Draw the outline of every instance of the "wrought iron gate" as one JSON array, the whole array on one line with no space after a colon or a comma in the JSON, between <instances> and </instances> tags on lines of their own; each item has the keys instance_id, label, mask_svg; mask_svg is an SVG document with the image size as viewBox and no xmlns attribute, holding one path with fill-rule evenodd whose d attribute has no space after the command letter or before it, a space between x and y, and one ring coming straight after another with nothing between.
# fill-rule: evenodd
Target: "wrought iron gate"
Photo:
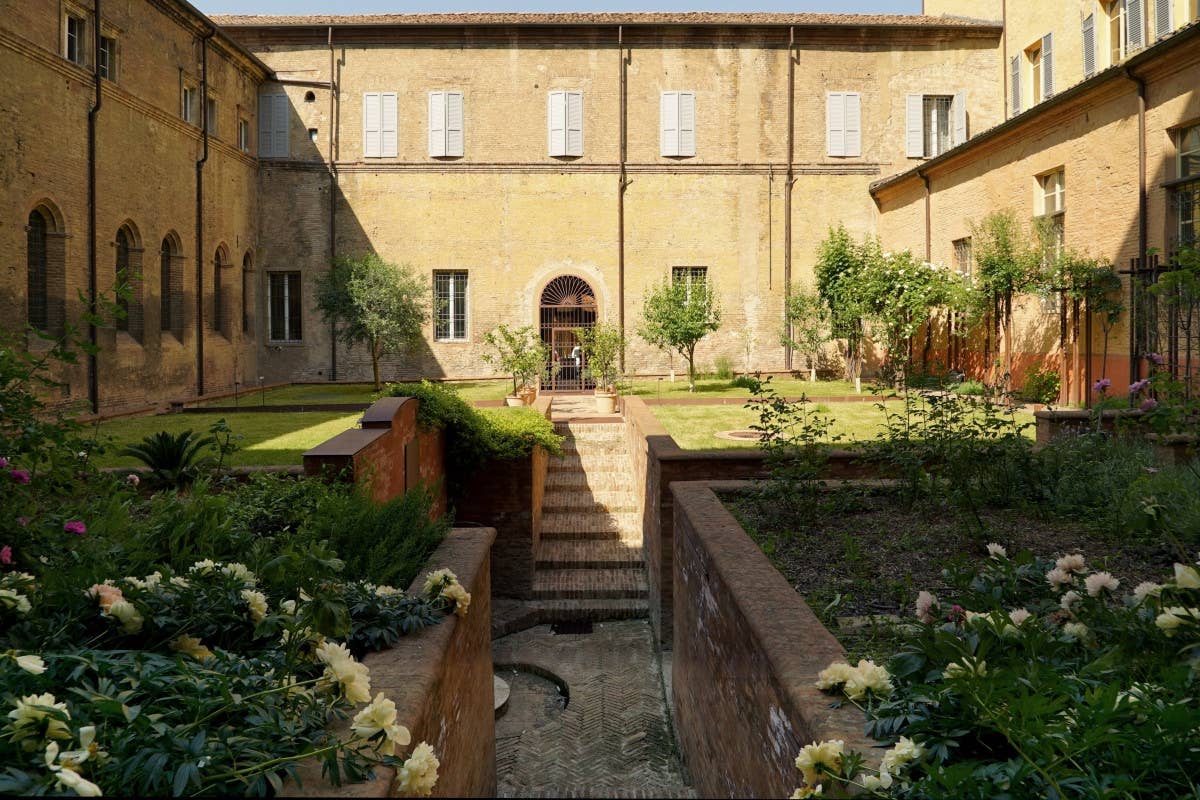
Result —
<instances>
[{"instance_id":1,"label":"wrought iron gate","mask_svg":"<svg viewBox=\"0 0 1200 800\"><path fill-rule=\"evenodd\" d=\"M1165 255L1151 254L1144 259L1134 258L1127 273L1131 276L1131 326L1132 380L1146 375L1141 363L1151 354L1158 358L1174 380L1181 382L1185 396L1189 399L1195 396L1200 370L1200 292L1195 281L1197 251L1185 248Z\"/></svg>"},{"instance_id":2,"label":"wrought iron gate","mask_svg":"<svg viewBox=\"0 0 1200 800\"><path fill-rule=\"evenodd\" d=\"M597 306L594 292L584 280L575 276L561 276L551 281L544 289L540 301L540 335L548 350L549 356L542 382L544 388L560 391L581 390L594 388L594 382L587 377L585 360L576 330L595 326Z\"/></svg>"}]
</instances>

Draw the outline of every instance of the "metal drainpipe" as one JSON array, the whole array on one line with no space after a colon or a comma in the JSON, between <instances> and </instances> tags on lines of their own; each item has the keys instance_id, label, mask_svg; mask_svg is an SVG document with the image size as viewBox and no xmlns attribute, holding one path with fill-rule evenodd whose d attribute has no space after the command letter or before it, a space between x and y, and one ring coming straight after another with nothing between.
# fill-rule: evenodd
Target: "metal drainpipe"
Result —
<instances>
[{"instance_id":1,"label":"metal drainpipe","mask_svg":"<svg viewBox=\"0 0 1200 800\"><path fill-rule=\"evenodd\" d=\"M203 274L204 266L203 223L204 219L203 206L203 169L209 155L207 92L207 58L208 40L215 35L215 29L211 29L200 38L201 48L201 78L200 109L202 136L202 156L196 163L196 298L197 364L196 375L197 396L203 396L205 387L204 376L204 287Z\"/></svg>"},{"instance_id":2,"label":"metal drainpipe","mask_svg":"<svg viewBox=\"0 0 1200 800\"><path fill-rule=\"evenodd\" d=\"M98 281L97 252L97 220L96 207L97 185L96 163L97 153L97 118L102 106L102 88L99 56L101 48L101 0L95 0L94 13L93 72L95 93L94 102L88 113L88 308L89 315L88 334L91 351L88 355L88 395L90 407L93 414L99 413L98 346L98 332L95 320L98 311L97 286Z\"/></svg>"},{"instance_id":3,"label":"metal drainpipe","mask_svg":"<svg viewBox=\"0 0 1200 800\"><path fill-rule=\"evenodd\" d=\"M794 26L790 26L788 43L787 112L787 160L784 199L784 243L783 264L784 302L783 323L787 340L792 339L792 329L788 319L788 310L791 294L792 240L792 190L795 179L793 166L794 156L794 123L795 37ZM793 351L790 344L784 344L785 368L790 371L793 366Z\"/></svg>"},{"instance_id":4,"label":"metal drainpipe","mask_svg":"<svg viewBox=\"0 0 1200 800\"><path fill-rule=\"evenodd\" d=\"M618 26L619 80L619 151L618 218L618 325L623 339L625 332L625 206L624 197L627 186L626 163L627 158L626 135L627 130L626 107L627 86L626 59L623 41L623 26ZM623 374L625 370L625 350L622 346L619 359L619 367Z\"/></svg>"},{"instance_id":5,"label":"metal drainpipe","mask_svg":"<svg viewBox=\"0 0 1200 800\"><path fill-rule=\"evenodd\" d=\"M1125 77L1135 84L1137 88L1138 120L1138 251L1136 264L1143 268L1146 264L1148 247L1147 208L1147 183L1146 86L1144 79L1134 75L1127 66L1123 71ZM1140 280L1140 267L1137 271L1130 269L1130 295L1129 312L1130 344L1129 348L1130 362L1130 383L1140 380L1141 366L1136 350L1137 341L1136 332L1136 305L1135 282ZM1088 405L1090 406L1090 385L1085 387L1088 392Z\"/></svg>"},{"instance_id":6,"label":"metal drainpipe","mask_svg":"<svg viewBox=\"0 0 1200 800\"><path fill-rule=\"evenodd\" d=\"M330 65L329 140L329 226L328 235L329 239L330 269L336 256L335 224L336 206L337 170L335 152L335 106L337 87L335 79L336 61L335 51L332 42L332 25L327 30L327 40L330 56ZM337 381L337 355L336 322L331 322L330 381Z\"/></svg>"},{"instance_id":7,"label":"metal drainpipe","mask_svg":"<svg viewBox=\"0 0 1200 800\"><path fill-rule=\"evenodd\" d=\"M923 183L924 189L925 231L925 258L926 262L932 262L931 196L931 183L929 177L922 171L918 169L917 174Z\"/></svg>"}]
</instances>

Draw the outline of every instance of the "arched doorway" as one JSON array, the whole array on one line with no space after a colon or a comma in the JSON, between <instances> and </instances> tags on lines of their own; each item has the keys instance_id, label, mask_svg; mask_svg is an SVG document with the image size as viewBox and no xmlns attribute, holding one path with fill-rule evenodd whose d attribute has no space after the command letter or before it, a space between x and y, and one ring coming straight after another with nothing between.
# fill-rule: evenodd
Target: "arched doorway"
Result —
<instances>
[{"instance_id":1,"label":"arched doorway","mask_svg":"<svg viewBox=\"0 0 1200 800\"><path fill-rule=\"evenodd\" d=\"M593 388L594 383L586 377L577 329L590 328L596 324L597 308L595 293L587 282L576 276L569 275L556 278L547 285L541 295L539 312L540 334L549 351L549 360L542 384L552 390L566 391Z\"/></svg>"}]
</instances>

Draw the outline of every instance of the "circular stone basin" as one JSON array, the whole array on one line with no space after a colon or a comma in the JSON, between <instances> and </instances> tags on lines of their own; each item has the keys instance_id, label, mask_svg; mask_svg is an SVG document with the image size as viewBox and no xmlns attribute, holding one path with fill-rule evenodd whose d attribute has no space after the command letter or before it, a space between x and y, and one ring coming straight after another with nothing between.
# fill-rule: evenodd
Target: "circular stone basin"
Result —
<instances>
[{"instance_id":1,"label":"circular stone basin","mask_svg":"<svg viewBox=\"0 0 1200 800\"><path fill-rule=\"evenodd\" d=\"M721 431L714 433L715 438L726 440L739 441L761 441L763 437L762 433L753 430L740 429L734 430Z\"/></svg>"}]
</instances>

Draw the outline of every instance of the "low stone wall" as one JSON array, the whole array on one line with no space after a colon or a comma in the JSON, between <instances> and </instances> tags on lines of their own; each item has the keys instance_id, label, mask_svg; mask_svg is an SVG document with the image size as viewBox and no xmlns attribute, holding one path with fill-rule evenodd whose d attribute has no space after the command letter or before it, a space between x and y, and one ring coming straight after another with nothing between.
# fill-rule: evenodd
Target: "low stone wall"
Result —
<instances>
[{"instance_id":1,"label":"low stone wall","mask_svg":"<svg viewBox=\"0 0 1200 800\"><path fill-rule=\"evenodd\" d=\"M494 797L496 793L494 712L491 643L491 609L490 550L496 532L488 528L454 529L408 588L413 594L421 590L427 571L443 567L450 568L473 597L466 617L449 616L436 625L400 639L393 648L369 655L363 660L370 670L372 693L383 692L397 704L398 721L412 733L412 746L427 740L440 760L439 777L433 797ZM308 763L300 770L301 786L289 785L284 796L397 797L393 789L395 769L378 769L374 781L336 788L321 778L319 763Z\"/></svg>"},{"instance_id":2,"label":"low stone wall","mask_svg":"<svg viewBox=\"0 0 1200 800\"><path fill-rule=\"evenodd\" d=\"M527 458L486 463L472 477L463 496L455 499L456 519L463 524L481 524L496 528L496 541L492 551L492 572L496 595L530 600L533 595L533 578L541 531L542 505L549 455L539 446ZM551 395L538 397L532 407L549 419L552 400Z\"/></svg>"},{"instance_id":3,"label":"low stone wall","mask_svg":"<svg viewBox=\"0 0 1200 800\"><path fill-rule=\"evenodd\" d=\"M757 448L694 451L681 449L640 397L625 398L624 411L627 440L637 487L638 509L643 519L643 549L648 578L650 618L661 647L669 650L672 645L672 623L674 502L669 487L676 481L725 480L766 477L767 471L764 454ZM831 450L827 473L828 478L857 478L876 477L877 471L873 466L859 463L857 454L851 450Z\"/></svg>"},{"instance_id":4,"label":"low stone wall","mask_svg":"<svg viewBox=\"0 0 1200 800\"><path fill-rule=\"evenodd\" d=\"M1085 409L1045 409L1034 412L1035 421L1036 441L1040 446L1046 444L1056 437L1065 433L1078 433L1096 429L1095 411ZM1101 412L1101 426L1103 430L1111 432L1116 428L1118 420L1129 423L1135 422L1143 415L1142 411L1135 409L1110 409Z\"/></svg>"},{"instance_id":5,"label":"low stone wall","mask_svg":"<svg viewBox=\"0 0 1200 800\"><path fill-rule=\"evenodd\" d=\"M672 690L678 737L698 794L703 797L788 797L802 780L793 763L801 747L817 740L842 739L847 747L868 753L876 743L863 734L864 714L851 704L832 709L832 699L814 687L819 670L845 657L843 649L715 496L713 487L734 488L748 484L677 482L670 487L674 500L674 605Z\"/></svg>"},{"instance_id":6,"label":"low stone wall","mask_svg":"<svg viewBox=\"0 0 1200 800\"><path fill-rule=\"evenodd\" d=\"M418 399L405 397L386 397L375 402L364 412L360 428L347 430L303 454L306 474L344 473L348 479L364 483L375 501L386 502L419 485L428 487L435 492L435 503L432 513L440 516L446 508L443 434L439 431L424 431L417 427Z\"/></svg>"}]
</instances>

